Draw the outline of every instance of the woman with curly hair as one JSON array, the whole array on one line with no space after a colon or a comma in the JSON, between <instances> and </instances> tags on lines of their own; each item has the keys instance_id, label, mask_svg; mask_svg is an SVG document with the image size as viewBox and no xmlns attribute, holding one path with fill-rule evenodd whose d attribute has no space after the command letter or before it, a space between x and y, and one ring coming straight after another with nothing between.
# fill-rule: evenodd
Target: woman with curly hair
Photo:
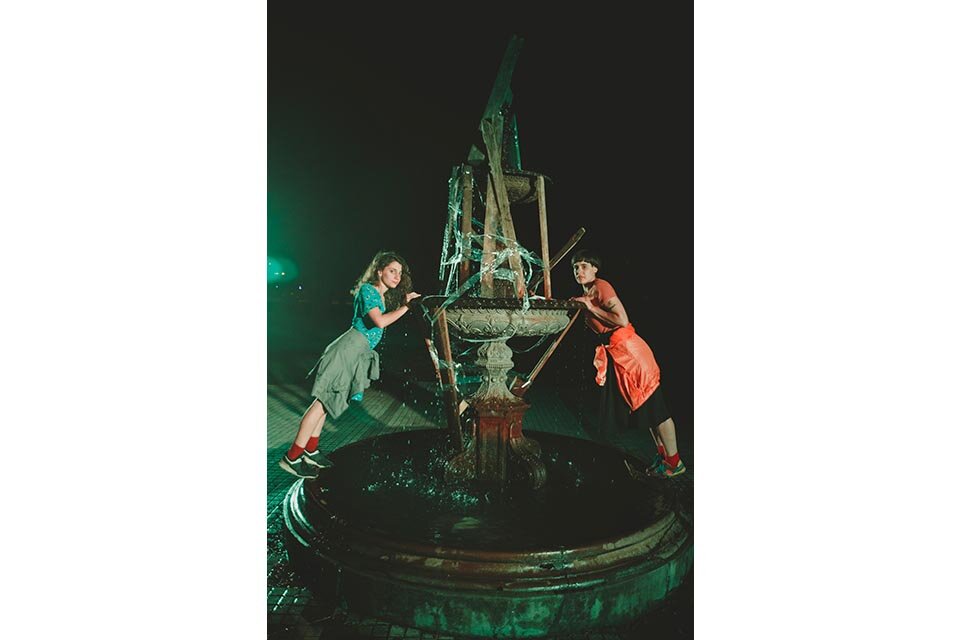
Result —
<instances>
[{"instance_id":1,"label":"woman with curly hair","mask_svg":"<svg viewBox=\"0 0 960 640\"><path fill-rule=\"evenodd\" d=\"M322 428L328 414L335 419L346 410L350 401L362 399L363 391L369 387L371 380L379 379L379 355L374 349L379 344L385 328L400 319L408 310L408 303L421 295L412 291L412 283L408 267L404 259L393 251L380 251L374 257L351 291L354 297L353 316L350 328L327 346L316 366L317 373L312 390L314 399L302 417L294 443L280 461L279 466L287 472L302 478L315 478L319 473L319 469L333 465L317 448Z\"/></svg>"}]
</instances>

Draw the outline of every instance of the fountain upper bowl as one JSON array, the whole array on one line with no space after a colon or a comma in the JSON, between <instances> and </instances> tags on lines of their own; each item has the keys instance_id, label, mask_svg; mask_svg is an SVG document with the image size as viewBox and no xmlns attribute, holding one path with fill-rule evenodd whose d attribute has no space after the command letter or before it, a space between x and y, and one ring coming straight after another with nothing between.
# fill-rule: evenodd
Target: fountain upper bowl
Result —
<instances>
[{"instance_id":1,"label":"fountain upper bowl","mask_svg":"<svg viewBox=\"0 0 960 640\"><path fill-rule=\"evenodd\" d=\"M457 335L470 338L509 338L515 336L543 336L560 332L567 326L571 313L583 305L578 302L563 300L530 299L526 305L522 299L505 298L461 297L445 309L450 330ZM433 315L447 298L443 296L427 296L421 302Z\"/></svg>"}]
</instances>

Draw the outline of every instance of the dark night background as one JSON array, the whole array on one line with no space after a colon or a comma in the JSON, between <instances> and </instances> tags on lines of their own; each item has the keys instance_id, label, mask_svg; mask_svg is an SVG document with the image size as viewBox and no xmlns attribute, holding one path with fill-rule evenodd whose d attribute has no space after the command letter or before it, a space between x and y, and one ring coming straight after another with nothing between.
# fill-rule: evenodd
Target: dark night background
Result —
<instances>
[{"instance_id":1,"label":"dark night background","mask_svg":"<svg viewBox=\"0 0 960 640\"><path fill-rule=\"evenodd\" d=\"M310 332L311 323L334 322L342 331L349 319L349 288L377 249L394 248L408 259L416 290L426 295L439 293L438 270L451 167L464 161L472 143L482 148L478 125L511 34L524 39L512 78L513 104L518 121L522 168L548 175L547 202L551 253L560 249L580 225L587 231L577 248L597 248L604 260L600 275L613 283L638 332L654 348L683 445L692 443L693 373L693 8L685 3L649 9L635 23L615 14L583 13L563 17L534 11L501 15L479 10L459 19L448 11L433 17L439 25L378 15L378 24L270 2L268 10L268 255L294 264L299 277L269 289L268 328L271 355L282 349L321 349L325 341ZM535 204L513 209L520 243L539 253ZM570 374L566 364L581 341L572 331L544 372L543 381ZM566 260L552 271L555 298L579 294ZM288 322L290 313L303 315L305 323Z\"/></svg>"}]
</instances>

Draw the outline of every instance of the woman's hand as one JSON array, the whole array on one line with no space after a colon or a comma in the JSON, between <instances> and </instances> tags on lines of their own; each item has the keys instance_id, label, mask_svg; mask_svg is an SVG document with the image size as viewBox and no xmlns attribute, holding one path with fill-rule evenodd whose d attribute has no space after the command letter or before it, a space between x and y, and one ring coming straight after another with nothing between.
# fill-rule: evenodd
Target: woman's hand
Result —
<instances>
[{"instance_id":1,"label":"woman's hand","mask_svg":"<svg viewBox=\"0 0 960 640\"><path fill-rule=\"evenodd\" d=\"M587 311L592 313L596 308L589 296L580 296L571 298L571 300L583 303L585 306Z\"/></svg>"},{"instance_id":2,"label":"woman's hand","mask_svg":"<svg viewBox=\"0 0 960 640\"><path fill-rule=\"evenodd\" d=\"M412 300L421 297L421 294L414 292L410 291L406 295L405 303L409 303Z\"/></svg>"}]
</instances>

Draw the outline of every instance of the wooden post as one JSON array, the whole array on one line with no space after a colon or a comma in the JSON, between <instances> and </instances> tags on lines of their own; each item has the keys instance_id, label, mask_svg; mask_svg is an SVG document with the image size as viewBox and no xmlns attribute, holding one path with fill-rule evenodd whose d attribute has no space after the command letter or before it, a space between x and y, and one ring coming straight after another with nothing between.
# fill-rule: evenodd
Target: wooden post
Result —
<instances>
[{"instance_id":1,"label":"wooden post","mask_svg":"<svg viewBox=\"0 0 960 640\"><path fill-rule=\"evenodd\" d=\"M562 260L565 255L576 245L585 233L585 229L581 227L570 239L564 247L554 256L550 259L549 264L544 265L544 273L548 272ZM541 281L546 275L540 274L532 280L530 287L530 292L535 292Z\"/></svg>"},{"instance_id":2,"label":"wooden post","mask_svg":"<svg viewBox=\"0 0 960 640\"><path fill-rule=\"evenodd\" d=\"M537 175L537 186L539 213L541 244L541 255L543 260L549 260L550 253L549 248L546 205L545 186L545 181L543 175ZM546 264L543 272L544 292L544 297L548 300L552 298L550 271L550 265Z\"/></svg>"},{"instance_id":3,"label":"wooden post","mask_svg":"<svg viewBox=\"0 0 960 640\"><path fill-rule=\"evenodd\" d=\"M494 297L494 279L492 271L493 254L498 250L499 244L493 236L499 236L499 211L493 189L492 181L488 176L486 191L486 208L483 233L484 233L481 266L484 274L481 278L481 297Z\"/></svg>"},{"instance_id":4,"label":"wooden post","mask_svg":"<svg viewBox=\"0 0 960 640\"><path fill-rule=\"evenodd\" d=\"M457 449L463 452L464 443L460 420L460 405L456 385L456 377L452 355L449 332L445 310L441 310L438 316L437 323L442 354L446 366L444 370L445 375L444 386L444 403L448 426Z\"/></svg>"},{"instance_id":5,"label":"wooden post","mask_svg":"<svg viewBox=\"0 0 960 640\"><path fill-rule=\"evenodd\" d=\"M463 254L460 266L459 282L460 286L467 281L471 275L470 256L472 241L472 227L473 179L472 167L465 165L462 177L462 188L463 196L461 210L461 241L463 249Z\"/></svg>"},{"instance_id":6,"label":"wooden post","mask_svg":"<svg viewBox=\"0 0 960 640\"><path fill-rule=\"evenodd\" d=\"M509 263L514 277L514 292L518 298L523 298L526 286L524 282L521 259L516 251L517 245L516 236L509 204L509 198L503 175L501 160L501 142L503 131L503 118L498 114L490 121L485 119L481 123L481 130L483 139L488 152L488 158L490 170L488 184L492 182L498 210L499 221L503 236L506 240L506 247L514 250L508 256Z\"/></svg>"},{"instance_id":7,"label":"wooden post","mask_svg":"<svg viewBox=\"0 0 960 640\"><path fill-rule=\"evenodd\" d=\"M515 377L511 384L511 391L516 395L522 397L527 391L534 380L545 365L580 314L581 309L577 309L564 329L542 356L527 378L525 382L520 383L520 377Z\"/></svg>"}]
</instances>

